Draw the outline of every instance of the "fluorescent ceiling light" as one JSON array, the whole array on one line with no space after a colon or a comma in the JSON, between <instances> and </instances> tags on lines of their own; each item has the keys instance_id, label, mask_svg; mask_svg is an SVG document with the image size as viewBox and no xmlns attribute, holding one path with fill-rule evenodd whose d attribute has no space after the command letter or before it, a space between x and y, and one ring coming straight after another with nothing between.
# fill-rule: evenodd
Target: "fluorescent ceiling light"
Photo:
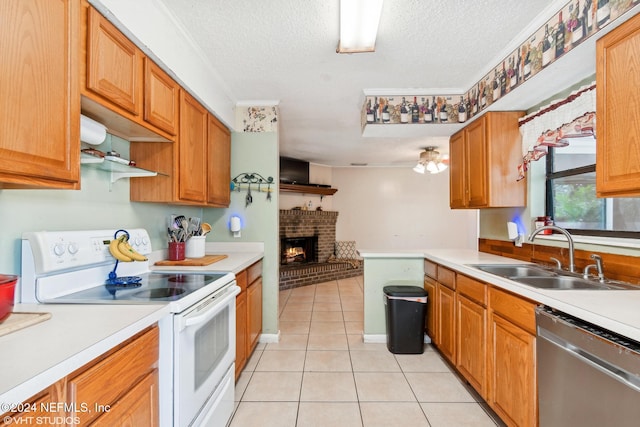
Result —
<instances>
[{"instance_id":1,"label":"fluorescent ceiling light","mask_svg":"<svg viewBox=\"0 0 640 427\"><path fill-rule=\"evenodd\" d=\"M382 8L383 0L340 0L340 38L337 50L338 53L346 53L371 52L375 51L375 44Z\"/></svg>"}]
</instances>

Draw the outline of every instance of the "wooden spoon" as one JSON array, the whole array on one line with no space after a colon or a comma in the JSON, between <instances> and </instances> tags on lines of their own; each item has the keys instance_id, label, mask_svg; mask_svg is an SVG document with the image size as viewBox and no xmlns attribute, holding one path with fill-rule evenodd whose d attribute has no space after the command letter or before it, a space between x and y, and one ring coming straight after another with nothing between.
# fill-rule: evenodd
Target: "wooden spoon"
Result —
<instances>
[{"instance_id":1,"label":"wooden spoon","mask_svg":"<svg viewBox=\"0 0 640 427\"><path fill-rule=\"evenodd\" d=\"M201 224L201 227L202 231L201 235L204 236L210 232L211 230L211 225L205 222Z\"/></svg>"}]
</instances>

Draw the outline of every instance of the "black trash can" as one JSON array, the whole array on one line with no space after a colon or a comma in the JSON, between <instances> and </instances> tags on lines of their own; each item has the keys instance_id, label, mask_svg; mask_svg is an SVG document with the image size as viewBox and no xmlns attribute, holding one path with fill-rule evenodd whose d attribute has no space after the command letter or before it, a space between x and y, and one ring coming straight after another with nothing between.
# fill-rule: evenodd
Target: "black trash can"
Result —
<instances>
[{"instance_id":1,"label":"black trash can","mask_svg":"<svg viewBox=\"0 0 640 427\"><path fill-rule=\"evenodd\" d=\"M387 346L389 351L395 354L420 354L424 352L424 332L427 301L427 293L421 286L406 285L415 282L400 281L389 283L383 287L387 335Z\"/></svg>"}]
</instances>

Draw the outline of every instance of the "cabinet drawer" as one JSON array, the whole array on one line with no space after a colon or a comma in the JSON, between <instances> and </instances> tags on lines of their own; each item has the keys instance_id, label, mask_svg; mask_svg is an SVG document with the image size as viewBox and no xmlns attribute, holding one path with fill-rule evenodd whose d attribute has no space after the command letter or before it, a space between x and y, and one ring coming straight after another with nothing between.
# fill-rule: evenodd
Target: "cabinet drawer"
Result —
<instances>
[{"instance_id":1,"label":"cabinet drawer","mask_svg":"<svg viewBox=\"0 0 640 427\"><path fill-rule=\"evenodd\" d=\"M247 278L248 274L247 275L247 270L244 270L236 274L236 280L237 284L241 289L241 293L245 291L247 287L248 282Z\"/></svg>"},{"instance_id":2,"label":"cabinet drawer","mask_svg":"<svg viewBox=\"0 0 640 427\"><path fill-rule=\"evenodd\" d=\"M437 278L438 282L450 288L455 290L456 286L456 275L454 271L439 265L437 265Z\"/></svg>"},{"instance_id":3,"label":"cabinet drawer","mask_svg":"<svg viewBox=\"0 0 640 427\"><path fill-rule=\"evenodd\" d=\"M427 276L434 279L437 279L437 264L432 262L428 260L424 260L424 271Z\"/></svg>"},{"instance_id":4,"label":"cabinet drawer","mask_svg":"<svg viewBox=\"0 0 640 427\"><path fill-rule=\"evenodd\" d=\"M124 346L79 374L71 377L68 383L68 396L70 402L85 403L92 409L96 405L112 405L125 393L129 391L141 378L157 367L158 353L158 339L159 335L158 328L155 327ZM92 412L80 412L76 414L80 419L79 425L86 425L101 413L94 411Z\"/></svg>"},{"instance_id":5,"label":"cabinet drawer","mask_svg":"<svg viewBox=\"0 0 640 427\"><path fill-rule=\"evenodd\" d=\"M487 285L474 279L459 274L456 278L456 288L458 292L475 301L485 306L487 301Z\"/></svg>"},{"instance_id":6,"label":"cabinet drawer","mask_svg":"<svg viewBox=\"0 0 640 427\"><path fill-rule=\"evenodd\" d=\"M489 294L490 308L495 312L534 335L536 334L535 319L535 314L534 309L536 304L522 298L498 289L494 287L490 287Z\"/></svg>"},{"instance_id":7,"label":"cabinet drawer","mask_svg":"<svg viewBox=\"0 0 640 427\"><path fill-rule=\"evenodd\" d=\"M260 277L262 276L262 260L260 260L252 265L246 270L247 272L247 283L250 284L252 283Z\"/></svg>"}]
</instances>

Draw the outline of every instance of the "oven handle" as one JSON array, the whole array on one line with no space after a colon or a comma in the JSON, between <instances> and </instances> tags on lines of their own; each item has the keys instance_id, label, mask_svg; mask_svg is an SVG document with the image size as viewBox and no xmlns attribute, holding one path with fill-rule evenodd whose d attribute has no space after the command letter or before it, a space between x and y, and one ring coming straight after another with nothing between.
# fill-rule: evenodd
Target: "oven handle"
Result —
<instances>
[{"instance_id":1,"label":"oven handle","mask_svg":"<svg viewBox=\"0 0 640 427\"><path fill-rule=\"evenodd\" d=\"M240 288L233 284L229 289L220 295L217 295L209 298L202 304L211 306L205 311L198 315L191 317L184 317L181 323L183 325L180 329L182 330L186 328L207 322L221 311L223 307L230 303L233 298L235 301L235 296L240 293Z\"/></svg>"}]
</instances>

